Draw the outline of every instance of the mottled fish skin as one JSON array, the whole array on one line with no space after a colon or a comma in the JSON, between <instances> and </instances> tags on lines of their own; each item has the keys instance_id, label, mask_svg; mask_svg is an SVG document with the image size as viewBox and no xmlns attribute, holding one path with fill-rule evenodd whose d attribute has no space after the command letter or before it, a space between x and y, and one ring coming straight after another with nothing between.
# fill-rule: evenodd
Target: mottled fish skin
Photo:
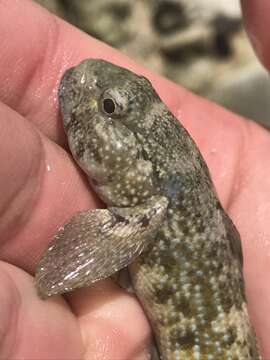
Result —
<instances>
[{"instance_id":1,"label":"mottled fish skin","mask_svg":"<svg viewBox=\"0 0 270 360\"><path fill-rule=\"evenodd\" d=\"M162 102L148 80L127 70L102 60L88 59L66 72L60 84L59 96L65 129L73 157L87 175L92 186L106 204L118 208L136 208L150 199L167 199L165 216L161 220L151 244L129 266L133 285L153 329L161 360L190 359L260 359L255 335L248 316L242 270L243 262L241 245L238 232L218 200L206 165L197 147L187 132ZM144 227L148 224L150 218L144 218ZM37 286L44 292L37 279Z\"/></svg>"}]
</instances>

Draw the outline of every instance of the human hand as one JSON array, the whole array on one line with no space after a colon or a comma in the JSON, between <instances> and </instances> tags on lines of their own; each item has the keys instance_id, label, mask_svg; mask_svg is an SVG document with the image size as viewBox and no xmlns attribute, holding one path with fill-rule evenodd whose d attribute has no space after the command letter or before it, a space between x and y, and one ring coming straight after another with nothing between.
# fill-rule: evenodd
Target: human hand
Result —
<instances>
[{"instance_id":1,"label":"human hand","mask_svg":"<svg viewBox=\"0 0 270 360\"><path fill-rule=\"evenodd\" d=\"M2 53L0 59L0 117L1 121L0 144L0 181L1 185L0 216L1 235L0 242L0 358L7 359L140 359L147 358L150 329L142 310L135 298L107 280L86 289L81 289L65 297L56 297L43 301L38 298L34 288L32 275L39 256L46 247L59 226L66 222L76 211L100 205L80 172L69 155L58 112L57 91L59 80L64 70L88 57L101 58L129 68L148 77L169 107L189 131L199 146L208 164L221 201L236 224L242 236L247 294L251 314L265 358L270 357L270 346L268 339L270 320L267 316L270 303L270 286L267 280L270 227L268 223L270 212L270 204L267 200L270 193L270 167L268 159L270 136L265 130L189 93L185 90L135 64L117 51L89 37L30 2L23 0L19 2L1 1L0 6L0 40ZM255 6L255 0L246 5ZM264 5L262 0L257 4Z\"/></svg>"}]
</instances>

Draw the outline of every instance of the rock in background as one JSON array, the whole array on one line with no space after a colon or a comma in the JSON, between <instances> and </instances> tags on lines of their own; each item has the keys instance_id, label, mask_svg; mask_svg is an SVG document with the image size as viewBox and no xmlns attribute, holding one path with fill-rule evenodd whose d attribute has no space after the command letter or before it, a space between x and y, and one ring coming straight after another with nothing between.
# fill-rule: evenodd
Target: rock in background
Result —
<instances>
[{"instance_id":1,"label":"rock in background","mask_svg":"<svg viewBox=\"0 0 270 360\"><path fill-rule=\"evenodd\" d=\"M270 128L270 81L266 72L258 62L248 41L243 28L238 0L135 0L36 0L53 12L95 37L125 52L137 61L195 92L211 99L238 113L255 120Z\"/></svg>"}]
</instances>

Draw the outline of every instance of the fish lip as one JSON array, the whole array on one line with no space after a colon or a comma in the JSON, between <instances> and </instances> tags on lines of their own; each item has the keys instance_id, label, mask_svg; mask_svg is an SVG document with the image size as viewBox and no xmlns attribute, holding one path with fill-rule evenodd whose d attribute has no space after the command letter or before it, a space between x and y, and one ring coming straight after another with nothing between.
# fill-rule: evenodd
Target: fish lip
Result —
<instances>
[{"instance_id":1,"label":"fish lip","mask_svg":"<svg viewBox=\"0 0 270 360\"><path fill-rule=\"evenodd\" d=\"M66 84L70 79L75 69L75 67L72 67L64 71L60 80L58 90L58 98L61 100L65 95L64 93L66 89Z\"/></svg>"},{"instance_id":2,"label":"fish lip","mask_svg":"<svg viewBox=\"0 0 270 360\"><path fill-rule=\"evenodd\" d=\"M78 73L76 66L74 66L66 70L62 76L59 84L58 93L58 101L63 124L66 133L68 134L70 128L73 121L74 115L80 105L85 103L85 98L89 99L93 98L97 102L99 102L100 94L100 90L97 84L97 81L94 75L88 78L87 82L81 80L84 75L84 71ZM89 117L93 115L90 114L96 112L90 108L86 110L89 112Z\"/></svg>"}]
</instances>

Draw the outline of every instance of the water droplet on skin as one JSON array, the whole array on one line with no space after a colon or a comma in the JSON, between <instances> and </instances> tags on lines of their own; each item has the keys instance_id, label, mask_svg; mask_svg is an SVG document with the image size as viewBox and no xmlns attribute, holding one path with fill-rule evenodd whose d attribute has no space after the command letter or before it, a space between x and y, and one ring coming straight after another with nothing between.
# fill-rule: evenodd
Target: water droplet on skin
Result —
<instances>
[{"instance_id":1,"label":"water droplet on skin","mask_svg":"<svg viewBox=\"0 0 270 360\"><path fill-rule=\"evenodd\" d=\"M178 120L181 121L182 117L182 110L180 107L178 110L177 108L176 114L175 114Z\"/></svg>"}]
</instances>

